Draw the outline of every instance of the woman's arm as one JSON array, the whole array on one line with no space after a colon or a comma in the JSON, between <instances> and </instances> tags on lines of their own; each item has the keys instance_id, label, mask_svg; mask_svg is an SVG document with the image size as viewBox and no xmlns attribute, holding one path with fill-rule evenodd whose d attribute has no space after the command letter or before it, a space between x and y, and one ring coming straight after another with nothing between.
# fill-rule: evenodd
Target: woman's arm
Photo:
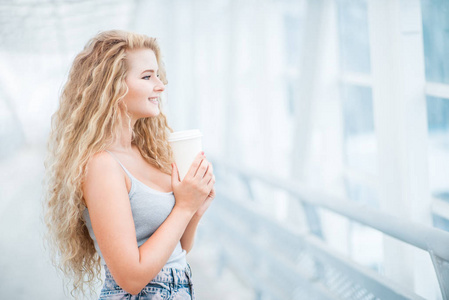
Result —
<instances>
[{"instance_id":1,"label":"woman's arm","mask_svg":"<svg viewBox=\"0 0 449 300\"><path fill-rule=\"evenodd\" d=\"M180 240L182 248L183 249L188 253L189 253L193 246L197 227L201 217L194 215L187 226L187 227Z\"/></svg>"},{"instance_id":2,"label":"woman's arm","mask_svg":"<svg viewBox=\"0 0 449 300\"><path fill-rule=\"evenodd\" d=\"M216 189L212 188L211 192L201 206L194 215L190 221L184 233L181 238L181 245L184 250L189 253L193 246L197 227L203 215L210 205L212 201L215 197L215 190Z\"/></svg>"},{"instance_id":3,"label":"woman's arm","mask_svg":"<svg viewBox=\"0 0 449 300\"><path fill-rule=\"evenodd\" d=\"M119 166L111 156L104 152L94 156L88 164L88 170L83 186L84 198L88 208L94 232L106 263L118 285L132 294L138 294L143 287L155 277L168 260L180 240L193 216L212 189L211 179L213 174L207 170L208 163L203 154L197 156L183 182L174 181L173 178L179 178L175 167L172 175L172 184L177 203L168 217L149 239L139 248L137 244L135 229L124 175Z\"/></svg>"}]
</instances>

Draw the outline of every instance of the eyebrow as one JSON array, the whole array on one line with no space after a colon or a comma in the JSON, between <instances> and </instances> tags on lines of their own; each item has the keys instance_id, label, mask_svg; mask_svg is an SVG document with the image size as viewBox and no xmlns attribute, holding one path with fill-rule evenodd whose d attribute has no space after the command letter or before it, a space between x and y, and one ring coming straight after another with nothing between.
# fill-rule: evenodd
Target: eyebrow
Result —
<instances>
[{"instance_id":1,"label":"eyebrow","mask_svg":"<svg viewBox=\"0 0 449 300\"><path fill-rule=\"evenodd\" d=\"M155 73L155 70L151 69L150 69L143 71L142 74L146 72L148 72ZM157 71L158 71L157 69L156 73Z\"/></svg>"}]
</instances>

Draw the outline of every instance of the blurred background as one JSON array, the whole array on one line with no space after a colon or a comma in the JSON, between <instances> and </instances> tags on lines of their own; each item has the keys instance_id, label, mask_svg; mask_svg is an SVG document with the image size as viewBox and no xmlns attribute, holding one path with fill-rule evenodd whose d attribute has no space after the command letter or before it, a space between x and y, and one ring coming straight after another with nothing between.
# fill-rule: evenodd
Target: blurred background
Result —
<instances>
[{"instance_id":1,"label":"blurred background","mask_svg":"<svg viewBox=\"0 0 449 300\"><path fill-rule=\"evenodd\" d=\"M195 247L188 257L193 269L198 299L449 299L449 40L449 0L187 0L146 1L0 0L0 287L2 299L66 299L62 278L51 265L48 252L43 246L42 201L43 164L51 116L58 107L58 97L73 59L91 37L102 30L125 29L158 37L169 80L164 96L164 109L173 130L201 129L206 155L213 160L217 179L217 198L200 224Z\"/></svg>"}]
</instances>

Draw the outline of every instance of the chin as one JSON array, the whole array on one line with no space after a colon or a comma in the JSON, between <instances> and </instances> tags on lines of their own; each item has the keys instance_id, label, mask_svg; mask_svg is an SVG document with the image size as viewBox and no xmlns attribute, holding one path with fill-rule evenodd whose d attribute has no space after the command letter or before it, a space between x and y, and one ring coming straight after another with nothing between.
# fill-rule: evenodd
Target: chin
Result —
<instances>
[{"instance_id":1,"label":"chin","mask_svg":"<svg viewBox=\"0 0 449 300\"><path fill-rule=\"evenodd\" d=\"M160 115L160 111L158 110L157 112L153 112L146 115L145 117L148 118L156 117Z\"/></svg>"}]
</instances>

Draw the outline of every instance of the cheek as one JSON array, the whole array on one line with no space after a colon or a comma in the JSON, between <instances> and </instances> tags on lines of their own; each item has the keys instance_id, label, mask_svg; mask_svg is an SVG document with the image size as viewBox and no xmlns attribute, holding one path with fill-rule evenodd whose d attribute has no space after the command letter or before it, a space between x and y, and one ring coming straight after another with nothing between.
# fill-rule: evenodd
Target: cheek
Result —
<instances>
[{"instance_id":1,"label":"cheek","mask_svg":"<svg viewBox=\"0 0 449 300\"><path fill-rule=\"evenodd\" d=\"M134 98L138 97L138 98L146 96L147 93L144 85L143 84L129 83L128 84L128 91L127 98L131 99Z\"/></svg>"}]
</instances>

